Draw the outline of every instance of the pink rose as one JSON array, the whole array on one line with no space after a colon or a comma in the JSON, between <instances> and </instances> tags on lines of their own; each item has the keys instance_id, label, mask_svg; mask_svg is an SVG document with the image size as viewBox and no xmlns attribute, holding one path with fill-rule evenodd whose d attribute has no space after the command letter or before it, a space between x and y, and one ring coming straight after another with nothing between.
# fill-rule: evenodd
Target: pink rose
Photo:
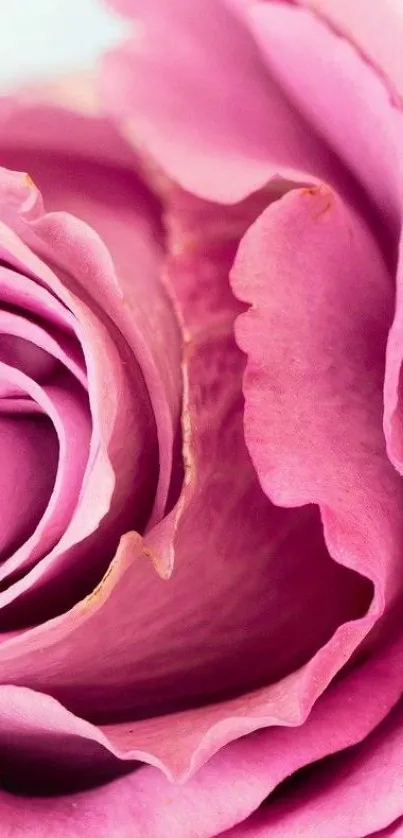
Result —
<instances>
[{"instance_id":1,"label":"pink rose","mask_svg":"<svg viewBox=\"0 0 403 838\"><path fill-rule=\"evenodd\" d=\"M42 838L361 838L403 835L402 757L403 753L403 638L400 614L403 598L403 411L401 387L403 297L399 250L402 207L403 116L401 112L403 13L391 0L376 8L363 0L312 0L308 10L295 4L249 0L115 0L114 6L138 18L134 38L104 60L103 98L121 133L102 115L91 85L72 81L38 93L28 91L0 102L0 382L0 559L0 748L1 754L0 835Z\"/></svg>"}]
</instances>

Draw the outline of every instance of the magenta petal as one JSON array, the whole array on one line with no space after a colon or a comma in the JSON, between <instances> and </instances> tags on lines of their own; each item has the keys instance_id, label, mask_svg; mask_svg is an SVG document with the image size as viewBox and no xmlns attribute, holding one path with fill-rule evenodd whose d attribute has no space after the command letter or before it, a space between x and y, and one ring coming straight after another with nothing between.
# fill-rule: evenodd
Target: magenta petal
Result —
<instances>
[{"instance_id":1,"label":"magenta petal","mask_svg":"<svg viewBox=\"0 0 403 838\"><path fill-rule=\"evenodd\" d=\"M44 382L60 372L61 366L72 373L82 386L87 390L87 379L81 349L68 333L52 328L52 323L36 322L32 319L33 311L29 308L26 316L5 311L0 311L0 359L6 363L16 367L39 383ZM17 283L21 289L21 285L24 281L22 277L5 269L1 272L3 281L7 273L10 291ZM42 299L47 296L44 289L38 289L41 293ZM17 305L18 293L12 295ZM6 302L2 293L3 287L0 292L2 301ZM27 281L34 287L32 280Z\"/></svg>"},{"instance_id":2,"label":"magenta petal","mask_svg":"<svg viewBox=\"0 0 403 838\"><path fill-rule=\"evenodd\" d=\"M0 241L3 260L15 270L35 279L42 296L33 291L26 277L10 286L3 280L3 292L12 300L20 294L29 306L33 303L37 312L44 308L58 315L60 307L68 313L68 324L75 332L86 361L92 422L91 444L86 472L82 477L69 524L64 527L61 540L26 576L18 580L1 595L9 603L21 594L33 594L45 583L58 576L57 593L61 596L76 584L77 576L98 581L115 550L120 534L133 526L144 526L149 514L155 488L156 468L154 419L142 375L128 346L107 318L105 325L94 311L77 296L73 277L67 275L63 283L8 226L1 225ZM116 289L117 284L110 255L94 231L84 223L66 214L43 216L38 192L23 175L8 172L3 183L5 203L1 206L2 214L32 240L32 229L24 216L25 211L40 224L57 223L56 259L60 248L62 261L70 254L70 269L91 284L91 277L98 278ZM12 611L13 621L36 622L38 611L33 598L29 604L25 597L24 606ZM41 619L58 606L53 591L46 606L41 598ZM47 550L51 547L43 533L35 548ZM48 303L53 295L57 304L52 306ZM74 434L69 433L70 442L74 443ZM63 582L60 573L68 577ZM74 253L79 264L74 263ZM74 457L67 462L74 464Z\"/></svg>"},{"instance_id":3,"label":"magenta petal","mask_svg":"<svg viewBox=\"0 0 403 838\"><path fill-rule=\"evenodd\" d=\"M395 315L389 334L386 358L386 367L384 393L385 408L384 415L384 427L389 457L399 472L403 475L403 377L402 373L403 355L403 334L402 323L403 301L403 237L402 235L399 248L399 258L396 279L396 292Z\"/></svg>"},{"instance_id":4,"label":"magenta petal","mask_svg":"<svg viewBox=\"0 0 403 838\"><path fill-rule=\"evenodd\" d=\"M30 536L46 508L52 490L57 463L57 438L49 420L45 416L19 415L4 415L2 409L0 417L0 486L1 508L0 539L0 561L4 558Z\"/></svg>"},{"instance_id":5,"label":"magenta petal","mask_svg":"<svg viewBox=\"0 0 403 838\"><path fill-rule=\"evenodd\" d=\"M160 279L162 251L159 206L135 174L136 161L131 150L107 121L90 112L84 117L78 112L54 104L52 88L42 92L0 101L0 123L4 132L0 144L0 158L10 167L28 169L41 190L49 213L35 224L36 247L46 247L51 258L71 273L72 268L77 280L99 307L100 312L106 311L129 345L144 377L152 405L157 427L159 447L159 483L154 503L153 520L161 518L166 503L172 471L173 446L179 416L181 392L179 335L175 318ZM110 251L106 254L98 239L71 217L68 212L88 223ZM90 283L87 276L89 253L99 268L92 271ZM75 239L83 244L72 251L71 241ZM85 82L80 79L76 88L77 97Z\"/></svg>"},{"instance_id":6,"label":"magenta petal","mask_svg":"<svg viewBox=\"0 0 403 838\"><path fill-rule=\"evenodd\" d=\"M392 825L384 830L371 834L370 838L402 838L403 834L403 817L399 817Z\"/></svg>"},{"instance_id":7,"label":"magenta petal","mask_svg":"<svg viewBox=\"0 0 403 838\"><path fill-rule=\"evenodd\" d=\"M401 789L401 759L403 744L403 705L401 701L383 722L362 743L330 760L326 766L319 766L301 788L284 796L282 800L268 804L241 825L228 832L226 838L282 838L286 835L296 835L300 838L336 838L346 835L350 838L378 835L378 830L388 827L402 815L403 807ZM363 801L370 801L370 805L363 805Z\"/></svg>"},{"instance_id":8,"label":"magenta petal","mask_svg":"<svg viewBox=\"0 0 403 838\"><path fill-rule=\"evenodd\" d=\"M186 393L184 424L187 471L183 493L171 515L146 535L143 545L135 535L124 537L114 562L99 588L76 608L51 623L4 640L1 650L2 671L7 680L51 693L81 714L97 721L128 718L131 722L110 725L108 736L123 750L161 767L171 776L187 776L227 742L265 725L299 724L368 626L369 585L330 560L315 510L277 510L264 495L257 481L243 440L241 382L244 359L232 340L233 321L239 307L228 286L228 272L240 233L258 210L256 201L230 212L230 225L223 223L221 208L214 218L204 205L182 196L183 205L173 207L169 221L173 236L168 278L186 328L187 342L185 357ZM175 560L170 582L157 579L146 556L168 569ZM102 652L106 647L113 652L113 667ZM283 619L278 623L278 602L282 602ZM102 707L102 714L94 717L94 707ZM169 709L171 715L155 716ZM196 276L198 295L193 294ZM298 644L288 642L298 635ZM224 600L226 609L216 607Z\"/></svg>"},{"instance_id":9,"label":"magenta petal","mask_svg":"<svg viewBox=\"0 0 403 838\"><path fill-rule=\"evenodd\" d=\"M0 359L8 365L15 366L36 381L51 377L57 370L57 363L50 353L40 347L40 342L38 344L18 335L10 334L13 328L13 322L16 318L7 314L5 319L3 316L4 312L0 311ZM4 328L5 332L1 333Z\"/></svg>"},{"instance_id":10,"label":"magenta petal","mask_svg":"<svg viewBox=\"0 0 403 838\"><path fill-rule=\"evenodd\" d=\"M16 569L20 570L30 565L54 546L63 535L78 504L82 484L89 456L91 432L91 419L88 403L87 395L83 389L68 373L62 374L51 383L41 386L13 367L7 367L0 361L0 374L4 369L9 381L16 387L26 391L38 403L53 422L59 444L59 462L55 481L48 505L34 532L3 565L0 570L0 579ZM12 595L12 588L8 588L7 592L0 593L0 605L8 601ZM49 464L45 458L43 467L48 468Z\"/></svg>"},{"instance_id":11,"label":"magenta petal","mask_svg":"<svg viewBox=\"0 0 403 838\"><path fill-rule=\"evenodd\" d=\"M71 312L55 295L34 278L36 273L26 275L3 267L0 271L0 293L2 302L9 308L26 312L29 319L46 326L46 331L52 333L54 328L63 336L69 347L68 352L70 359L74 358L76 364L73 370L68 362L67 365L82 383L86 385L86 379L81 380L78 367L83 366L82 352L80 347L75 345L75 319ZM0 252L2 261L6 262L10 255L10 248L19 240L14 237L10 240L10 231L3 226L1 233L6 233L6 246L4 251L0 243ZM23 261L19 261L20 267L24 266ZM27 331L32 327L27 325ZM38 262L34 266L38 268ZM23 258L23 254L19 255Z\"/></svg>"},{"instance_id":12,"label":"magenta petal","mask_svg":"<svg viewBox=\"0 0 403 838\"><path fill-rule=\"evenodd\" d=\"M3 826L12 815L15 823L32 827L38 820L40 812L46 813L45 824L54 830L58 817L63 817L67 837L78 835L82 817L95 818L101 838L120 838L126 825L130 827L129 838L166 838L167 834L180 838L188 838L190 820L198 838L211 838L248 817L277 784L303 765L362 741L385 716L400 696L402 644L400 640L368 661L331 688L319 701L305 724L299 728L279 728L261 732L252 737L245 737L225 748L183 786L173 785L155 768L145 767L130 776L93 791L45 800L24 798L24 806L19 809L19 799L1 792L0 811ZM15 759L27 749L31 752L34 743L36 756L50 765L59 760L61 747L67 760L78 767L85 754L91 752L90 743L98 743L98 751L92 751L92 772L104 764L103 748L111 748L116 755L127 759L130 755L112 744L110 731L101 732L71 715L53 700L39 693L15 687L4 687L0 692L0 747Z\"/></svg>"},{"instance_id":13,"label":"magenta petal","mask_svg":"<svg viewBox=\"0 0 403 838\"><path fill-rule=\"evenodd\" d=\"M292 192L261 215L242 240L231 279L236 294L253 307L239 317L236 329L237 339L248 358L244 387L246 402L245 422L247 443L264 489L279 504L293 506L311 502L320 503L329 550L336 559L373 579L379 608L400 589L400 562L402 489L400 479L387 460L382 429L382 395L387 334L393 311L393 286L375 244L362 222L343 206L338 197L326 188Z\"/></svg>"},{"instance_id":14,"label":"magenta petal","mask_svg":"<svg viewBox=\"0 0 403 838\"><path fill-rule=\"evenodd\" d=\"M5 307L0 313L0 359L12 365L8 373L8 391L2 387L1 412L16 415L37 412L49 415L59 438L59 465L55 484L45 511L33 533L28 533L16 552L1 564L0 575L2 580L14 570L21 570L52 547L62 535L77 504L86 463L88 459L91 420L86 391L86 375L78 342L73 334L71 313L53 296L32 279L5 268L0 269L0 298ZM47 468L52 482L52 469L44 457L41 466ZM14 496L10 490L12 480L4 491L4 496ZM24 491L23 496L27 503L32 495ZM25 371L29 376L18 377ZM31 512L35 508L31 499ZM18 394L18 398L13 398L13 392Z\"/></svg>"}]
</instances>

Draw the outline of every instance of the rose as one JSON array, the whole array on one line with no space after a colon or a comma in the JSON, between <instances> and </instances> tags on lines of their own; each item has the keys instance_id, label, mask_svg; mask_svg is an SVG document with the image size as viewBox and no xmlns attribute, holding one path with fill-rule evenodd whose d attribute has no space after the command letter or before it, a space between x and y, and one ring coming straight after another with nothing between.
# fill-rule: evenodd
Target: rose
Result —
<instances>
[{"instance_id":1,"label":"rose","mask_svg":"<svg viewBox=\"0 0 403 838\"><path fill-rule=\"evenodd\" d=\"M39 94L27 93L1 103L1 200L2 504L2 612L0 741L2 752L1 824L4 835L207 837L219 836L336 836L398 835L403 808L400 791L402 647L399 613L401 590L400 365L398 239L400 224L400 112L378 70L355 49L360 42L398 86L397 15L381 15L393 35L387 50L368 20L341 15L353 45L310 12L275 4L121 3L143 15L141 38L105 62L105 94L137 156L101 116L82 82ZM14 171L28 171L44 195L44 212L32 181Z\"/></svg>"},{"instance_id":2,"label":"rose","mask_svg":"<svg viewBox=\"0 0 403 838\"><path fill-rule=\"evenodd\" d=\"M243 381L245 442L264 493L277 505L288 510L293 542L305 557L301 576L296 562L286 573L291 601L276 592L277 644L274 652L268 623L263 631L271 666L270 685L244 696L242 723L235 718L239 705L227 705L225 741L258 728L260 733L241 742L256 750L246 770L250 787L261 792L241 810L235 785L224 798L237 825L225 833L230 838L296 836L330 838L402 834L403 822L400 763L403 746L400 606L402 594L402 471L401 370L402 353L399 241L401 226L402 170L401 52L403 17L397 4L373 6L316 0L307 10L301 4L231 0L199 3L116 0L114 6L140 20L135 39L105 60L104 94L126 137L149 151L162 169L190 195L167 194L174 252L169 275L190 338L210 332L211 347L218 344L232 307L236 340L246 365ZM340 619L337 630L289 667L275 669L283 651L289 662L311 627L318 641L321 614L356 579L350 602L361 610ZM328 583L313 603L312 555L319 559L316 571L323 572L324 554L310 542L312 518L301 539L299 514L320 509L324 542L333 561L351 572ZM227 748L223 772L236 771L243 756ZM291 600L297 601L308 609L292 624ZM223 832L209 811L206 836ZM267 564L267 575L276 586L275 562ZM221 383L229 379L227 366L221 368ZM232 296L228 296L226 281L229 268Z\"/></svg>"},{"instance_id":3,"label":"rose","mask_svg":"<svg viewBox=\"0 0 403 838\"><path fill-rule=\"evenodd\" d=\"M297 507L312 501L320 506L327 546L333 558L374 581L374 624L340 678L323 693L306 722L287 740L296 760L285 768L285 741L271 740L273 753L260 752L266 768L266 794L279 781L272 764L282 763L280 777L331 753L339 754L317 765L267 801L265 806L228 836L339 835L400 834L402 810L398 761L401 753L401 637L397 615L401 594L401 522L400 503L402 462L399 377L401 364L399 235L401 226L401 67L402 15L396 3L378 8L329 2L315 4L324 18L291 5L267 3L231 4L238 21L229 13L230 4L169 4L169 18L160 4L119 3L123 10L136 10L143 25L140 38L108 61L104 84L118 91L111 105L128 136L145 144L168 173L199 198L229 204L284 177L295 186L282 200L266 208L243 236L231 274L233 294L252 308L235 323L235 335L247 361L244 381L246 442L264 491L279 505ZM230 210L222 209L221 234L232 224ZM334 656L325 655L319 670L322 677ZM199 250L206 249L206 237L198 226ZM303 754L298 732L313 750ZM310 697L317 672L311 660Z\"/></svg>"}]
</instances>

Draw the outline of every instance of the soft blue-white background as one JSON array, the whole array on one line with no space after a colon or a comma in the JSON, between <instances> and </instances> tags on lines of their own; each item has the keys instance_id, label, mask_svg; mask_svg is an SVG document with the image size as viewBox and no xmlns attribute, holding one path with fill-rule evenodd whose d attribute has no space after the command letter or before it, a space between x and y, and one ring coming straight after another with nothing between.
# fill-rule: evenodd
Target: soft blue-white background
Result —
<instances>
[{"instance_id":1,"label":"soft blue-white background","mask_svg":"<svg viewBox=\"0 0 403 838\"><path fill-rule=\"evenodd\" d=\"M107 46L112 45L127 31L124 22L109 12L99 0L0 0L0 91L2 92L15 83L41 79L45 76L69 71L89 68Z\"/></svg>"}]
</instances>

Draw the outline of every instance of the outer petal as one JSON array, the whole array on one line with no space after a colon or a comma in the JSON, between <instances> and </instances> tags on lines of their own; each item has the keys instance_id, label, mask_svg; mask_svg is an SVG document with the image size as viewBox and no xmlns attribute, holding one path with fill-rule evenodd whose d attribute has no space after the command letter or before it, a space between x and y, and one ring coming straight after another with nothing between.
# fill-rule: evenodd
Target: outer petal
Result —
<instances>
[{"instance_id":1,"label":"outer petal","mask_svg":"<svg viewBox=\"0 0 403 838\"><path fill-rule=\"evenodd\" d=\"M314 9L368 55L385 75L385 88L389 88L389 95L395 111L393 118L399 137L403 135L401 110L403 93L403 76L401 56L401 45L403 34L403 9L398 0L387 0L382 4L369 4L362 0L350 4L347 0L299 0L301 5L308 5L310 9ZM401 242L397 278L396 311L388 342L385 382L385 410L384 425L389 457L401 474L403 469L403 432L401 382L402 350L402 287L403 263ZM379 185L383 190L388 182L394 184L393 189L399 196L400 204L403 185L403 174L401 164L401 139L398 145L399 156L398 161L390 144L390 128L384 114L377 122L383 137L388 140L389 153L385 156L378 151L383 148L383 142L371 132L365 132L367 138L371 137L369 144L362 147L368 152L373 144L376 165L365 167L372 180L378 171L380 176ZM367 95L366 99L372 113L376 98ZM357 123L359 130L364 129L364 122L361 116ZM351 153L352 146L351 142L345 144L346 152ZM384 175L378 167L383 161ZM290 22L289 13L293 10L288 10L284 13ZM323 108L316 112L324 115ZM362 156L360 166L366 158ZM354 141L358 131L354 131ZM385 182L382 188L382 176ZM339 73L339 62L336 69Z\"/></svg>"},{"instance_id":2,"label":"outer petal","mask_svg":"<svg viewBox=\"0 0 403 838\"><path fill-rule=\"evenodd\" d=\"M400 696L402 676L402 644L394 643L329 689L315 707L305 725L297 729L272 729L244 738L222 750L184 786L173 786L155 768L145 767L128 777L96 790L43 800L24 798L24 806L19 807L20 799L3 792L0 798L0 813L3 830L22 825L27 829L39 828L40 812L46 812L44 823L55 835L78 836L81 822L86 812L86 824L92 825L90 818L97 819L97 835L118 838L127 834L131 838L166 838L167 834L180 838L189 838L190 823L197 838L211 838L244 819L255 810L276 785L303 765L361 741L384 717ZM2 777L8 787L21 783L21 772L24 762L23 785L27 792L35 787L35 779L27 773L27 755L35 753L35 776L48 776L60 771L60 752L64 755L61 779L77 787L90 761L92 778L106 776L112 766L104 747L112 747L106 738L90 725L75 719L51 699L28 690L5 687L0 691L1 720L0 731L0 751L7 756L9 771ZM42 723L46 712L46 731ZM47 832L37 834L42 838Z\"/></svg>"},{"instance_id":3,"label":"outer petal","mask_svg":"<svg viewBox=\"0 0 403 838\"><path fill-rule=\"evenodd\" d=\"M380 609L385 598L393 597L399 584L399 557L401 538L401 481L385 456L381 416L386 341L393 310L393 287L377 248L365 227L328 189L295 190L264 212L242 241L231 280L238 297L253 305L250 311L240 316L236 327L237 339L249 358L244 385L246 401L246 438L263 487L277 503L291 506L311 502L320 503L330 551L339 560L366 573L375 582Z\"/></svg>"},{"instance_id":4,"label":"outer petal","mask_svg":"<svg viewBox=\"0 0 403 838\"><path fill-rule=\"evenodd\" d=\"M403 706L401 702L387 718L363 743L329 760L326 765L319 765L317 770L297 789L276 802L270 803L241 825L228 832L225 838L281 838L285 835L296 835L301 838L338 838L341 834L347 838L366 838L391 825L403 815L403 806L401 790L401 759L403 744ZM369 805L363 805L363 801L370 801Z\"/></svg>"},{"instance_id":5,"label":"outer petal","mask_svg":"<svg viewBox=\"0 0 403 838\"><path fill-rule=\"evenodd\" d=\"M390 86L376 70L347 39L339 36L316 15L283 2L255 2L248 5L246 18L270 70L299 112L303 114L310 126L346 165L351 178L355 177L364 187L380 215L376 228L379 237L381 225L387 222L395 234L399 231L402 201L403 155L402 151L403 115L394 103ZM369 199L363 209L368 212Z\"/></svg>"},{"instance_id":6,"label":"outer petal","mask_svg":"<svg viewBox=\"0 0 403 838\"><path fill-rule=\"evenodd\" d=\"M383 4L373 3L369 4L364 0L355 0L354 4L346 0L296 0L301 5L305 5L317 11L354 42L372 58L384 72L388 80L392 81L397 91L403 96L403 73L401 57L401 45L403 37L403 10L400 0L384 0Z\"/></svg>"},{"instance_id":7,"label":"outer petal","mask_svg":"<svg viewBox=\"0 0 403 838\"><path fill-rule=\"evenodd\" d=\"M244 382L246 440L264 489L278 503L290 506L311 502L320 503L328 547L335 559L366 574L375 584L374 619L401 596L401 567L400 563L402 490L400 478L387 459L382 428L382 393L387 335L393 312L393 286L375 244L363 225L328 189L293 191L261 215L242 240L233 271L233 287L239 297L253 306L239 317L236 330L238 342L249 357Z\"/></svg>"},{"instance_id":8,"label":"outer petal","mask_svg":"<svg viewBox=\"0 0 403 838\"><path fill-rule=\"evenodd\" d=\"M123 127L124 133L154 157L166 172L185 188L204 198L231 203L238 201L278 176L305 181L316 176L338 183L341 177L340 167L332 154L290 104L273 76L265 68L252 37L240 18L224 0L175 0L168 4L160 0L134 0L124 5L124 11L133 16L136 26L132 40L105 57L103 75L103 94L108 107Z\"/></svg>"}]
</instances>

